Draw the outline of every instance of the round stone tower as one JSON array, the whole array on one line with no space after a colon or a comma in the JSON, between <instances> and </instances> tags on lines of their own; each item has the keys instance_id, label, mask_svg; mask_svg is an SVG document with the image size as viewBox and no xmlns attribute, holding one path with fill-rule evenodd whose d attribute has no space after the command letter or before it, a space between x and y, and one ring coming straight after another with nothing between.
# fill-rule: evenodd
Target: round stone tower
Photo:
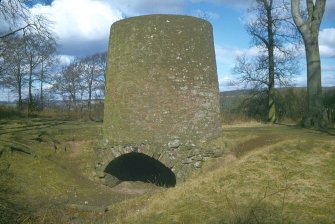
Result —
<instances>
[{"instance_id":1,"label":"round stone tower","mask_svg":"<svg viewBox=\"0 0 335 224\"><path fill-rule=\"evenodd\" d=\"M219 94L212 29L211 24L204 20L188 16L170 15L149 15L125 19L112 24L109 43L106 82L105 105L103 129L106 142L113 145L127 145L138 146L152 143L157 144L175 146L183 144L196 144L218 134L220 130Z\"/></svg>"}]
</instances>

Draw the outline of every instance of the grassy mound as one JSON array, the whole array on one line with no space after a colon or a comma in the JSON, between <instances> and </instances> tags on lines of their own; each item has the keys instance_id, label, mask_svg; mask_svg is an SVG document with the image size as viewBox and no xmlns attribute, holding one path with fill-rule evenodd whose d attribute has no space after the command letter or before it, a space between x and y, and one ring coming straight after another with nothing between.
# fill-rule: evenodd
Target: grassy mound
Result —
<instances>
[{"instance_id":1,"label":"grassy mound","mask_svg":"<svg viewBox=\"0 0 335 224\"><path fill-rule=\"evenodd\" d=\"M162 223L335 223L335 142L334 135L299 128L292 126L271 126L259 124L231 126L225 126L222 136L207 143L202 147L219 149L223 151L222 157L208 161L184 183L177 183L176 187L167 189L154 187L147 183L125 182L114 188L104 186L92 180L91 173L94 166L93 148L101 136L101 123L91 122L56 121L37 119L20 119L16 120L1 121L0 132L0 223Z\"/></svg>"},{"instance_id":2,"label":"grassy mound","mask_svg":"<svg viewBox=\"0 0 335 224\"><path fill-rule=\"evenodd\" d=\"M205 167L186 182L174 188L151 196L123 202L112 206L109 213L105 214L106 223L334 223L335 197L335 140L330 136L315 132L287 127L272 126L270 127L236 128L227 128L223 137L212 142L208 145L225 146L226 156L215 161L209 161Z\"/></svg>"}]
</instances>

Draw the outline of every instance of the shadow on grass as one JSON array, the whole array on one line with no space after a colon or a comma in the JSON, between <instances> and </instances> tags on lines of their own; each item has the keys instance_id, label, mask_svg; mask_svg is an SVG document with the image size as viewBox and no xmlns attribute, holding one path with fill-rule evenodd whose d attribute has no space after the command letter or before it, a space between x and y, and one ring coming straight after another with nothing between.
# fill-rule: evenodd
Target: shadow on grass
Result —
<instances>
[{"instance_id":1,"label":"shadow on grass","mask_svg":"<svg viewBox=\"0 0 335 224\"><path fill-rule=\"evenodd\" d=\"M46 122L41 123L37 124L34 124L17 127L11 127L13 128L5 127L7 128L3 131L2 132L0 127L0 135L7 134L22 132L28 131L35 130L38 128L49 128L64 124L66 122L60 121L48 121Z\"/></svg>"},{"instance_id":2,"label":"shadow on grass","mask_svg":"<svg viewBox=\"0 0 335 224\"><path fill-rule=\"evenodd\" d=\"M278 123L278 125L283 126L294 129L295 130L303 130L303 129L311 131L315 131L327 134L331 136L335 136L335 128L334 124L329 124L329 126L325 128L311 128L305 127L301 124L290 124Z\"/></svg>"},{"instance_id":3,"label":"shadow on grass","mask_svg":"<svg viewBox=\"0 0 335 224\"><path fill-rule=\"evenodd\" d=\"M322 132L332 136L335 136L335 128L333 127L329 128L326 129L321 131Z\"/></svg>"},{"instance_id":4,"label":"shadow on grass","mask_svg":"<svg viewBox=\"0 0 335 224\"><path fill-rule=\"evenodd\" d=\"M30 212L25 208L20 205L14 203L9 200L12 196L17 194L18 192L9 187L7 183L10 181L13 176L13 175L9 170L9 165L7 166L6 164L5 168L2 166L0 169L0 224L9 223L14 223L12 224L21 223L30 219ZM2 164L3 165L3 161L0 161Z\"/></svg>"},{"instance_id":5,"label":"shadow on grass","mask_svg":"<svg viewBox=\"0 0 335 224\"><path fill-rule=\"evenodd\" d=\"M241 206L234 209L231 215L222 219L220 223L244 224L251 224L272 223L294 223L294 220L291 221L292 217L287 217L285 213L283 212L282 208L278 206L274 206L273 204L264 202L260 203L250 204L247 206ZM297 219L294 216L293 219Z\"/></svg>"},{"instance_id":6,"label":"shadow on grass","mask_svg":"<svg viewBox=\"0 0 335 224\"><path fill-rule=\"evenodd\" d=\"M5 198L1 196L0 197L0 224L11 223L13 224L26 222L31 219L31 213L27 209L22 207L22 206L15 204L11 202Z\"/></svg>"}]
</instances>

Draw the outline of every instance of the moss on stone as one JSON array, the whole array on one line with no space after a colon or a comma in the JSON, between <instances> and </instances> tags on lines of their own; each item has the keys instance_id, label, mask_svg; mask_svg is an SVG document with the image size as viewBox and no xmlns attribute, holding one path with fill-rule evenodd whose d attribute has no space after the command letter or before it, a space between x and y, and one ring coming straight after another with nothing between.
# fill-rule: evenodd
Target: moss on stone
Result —
<instances>
[{"instance_id":1,"label":"moss on stone","mask_svg":"<svg viewBox=\"0 0 335 224\"><path fill-rule=\"evenodd\" d=\"M150 15L131 18L119 21L112 25L110 39L108 57L104 127L104 138L115 144L131 144L138 145L145 142L152 142L165 144L174 139L179 139L183 142L191 141L196 142L217 134L220 128L219 103L219 96L212 31L212 26L207 21L189 16L165 15Z\"/></svg>"}]
</instances>

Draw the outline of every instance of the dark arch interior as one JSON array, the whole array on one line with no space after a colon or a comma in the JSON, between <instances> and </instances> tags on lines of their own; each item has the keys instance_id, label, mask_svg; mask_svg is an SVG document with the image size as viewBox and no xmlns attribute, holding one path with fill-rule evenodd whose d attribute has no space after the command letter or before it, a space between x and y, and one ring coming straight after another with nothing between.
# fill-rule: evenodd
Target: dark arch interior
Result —
<instances>
[{"instance_id":1,"label":"dark arch interior","mask_svg":"<svg viewBox=\"0 0 335 224\"><path fill-rule=\"evenodd\" d=\"M174 173L167 167L164 164L157 160L142 153L135 152L131 152L120 156L115 159L109 163L104 172L112 175L122 181L137 181L148 182L158 185L156 186L172 187L176 185L176 177Z\"/></svg>"}]
</instances>

